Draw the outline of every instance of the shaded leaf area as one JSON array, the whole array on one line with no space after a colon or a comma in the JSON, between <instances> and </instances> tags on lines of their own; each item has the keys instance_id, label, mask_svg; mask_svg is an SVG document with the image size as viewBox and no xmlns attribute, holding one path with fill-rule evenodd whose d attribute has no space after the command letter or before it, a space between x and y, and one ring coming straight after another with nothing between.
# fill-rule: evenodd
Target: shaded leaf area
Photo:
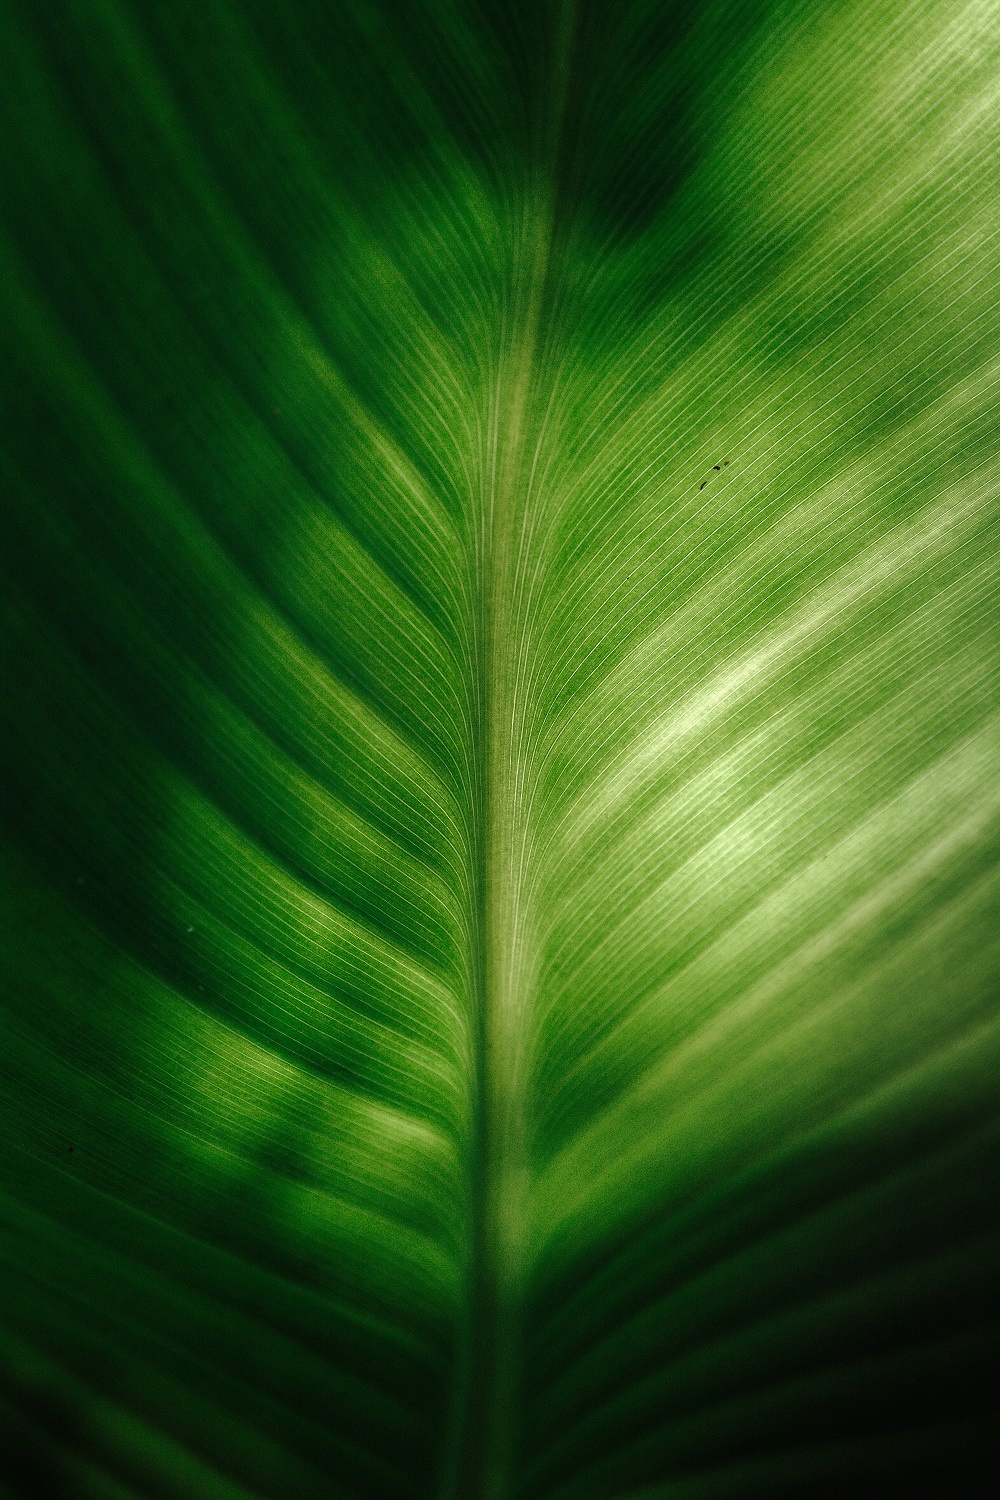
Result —
<instances>
[{"instance_id":1,"label":"shaded leaf area","mask_svg":"<svg viewBox=\"0 0 1000 1500\"><path fill-rule=\"evenodd\" d=\"M997 847L1000 836L997 603L1000 281L996 220L997 7L926 1L566 4L14 0L3 21L3 328L4 889L0 1330L0 1495L28 1497L401 1497L647 1500L974 1494L996 1458Z\"/></svg>"},{"instance_id":2,"label":"shaded leaf area","mask_svg":"<svg viewBox=\"0 0 1000 1500\"><path fill-rule=\"evenodd\" d=\"M462 585L448 516L404 462L387 478L371 456L382 430L358 428L352 394L240 200L249 122L233 131L217 79L252 112L267 89L264 133L296 158L316 202L347 212L328 174L344 139L311 148L247 14L84 5L21 8L8 27L6 121L15 167L6 182L5 294L14 334L5 361L10 663L17 685L5 738L11 762L9 898L20 921L8 950L4 1193L5 1299L15 1492L316 1495L421 1493L431 1483L446 1407L466 1195L461 1169L468 1118L466 754L462 736L466 688L455 644L426 602ZM216 78L212 136L190 95ZM36 1420L24 1383L73 1421ZM249 53L234 69L235 27Z\"/></svg>"}]
</instances>

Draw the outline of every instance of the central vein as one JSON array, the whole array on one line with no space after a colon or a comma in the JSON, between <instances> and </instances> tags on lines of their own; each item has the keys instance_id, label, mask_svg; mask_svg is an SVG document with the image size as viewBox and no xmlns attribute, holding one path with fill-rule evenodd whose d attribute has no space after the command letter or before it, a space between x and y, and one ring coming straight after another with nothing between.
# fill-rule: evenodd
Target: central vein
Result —
<instances>
[{"instance_id":1,"label":"central vein","mask_svg":"<svg viewBox=\"0 0 1000 1500\"><path fill-rule=\"evenodd\" d=\"M517 1460L521 1314L525 1276L524 1233L527 1168L525 1024L531 975L524 886L528 831L525 780L529 745L522 661L526 602L522 589L526 559L522 553L532 465L541 434L540 345L552 256L559 135L566 91L575 0L562 0L548 100L549 128L529 175L511 278L510 312L500 345L475 558L478 655L476 889L477 1118L468 1307L451 1455L442 1490L448 1500L505 1500L512 1494Z\"/></svg>"}]
</instances>

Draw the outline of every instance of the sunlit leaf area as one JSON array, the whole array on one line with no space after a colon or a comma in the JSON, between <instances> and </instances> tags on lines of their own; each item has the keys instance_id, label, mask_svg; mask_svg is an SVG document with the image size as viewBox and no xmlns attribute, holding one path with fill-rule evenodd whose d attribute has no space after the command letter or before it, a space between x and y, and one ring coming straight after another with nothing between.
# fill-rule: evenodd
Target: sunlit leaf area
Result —
<instances>
[{"instance_id":1,"label":"sunlit leaf area","mask_svg":"<svg viewBox=\"0 0 1000 1500\"><path fill-rule=\"evenodd\" d=\"M973 1500L997 1493L1000 1245L1000 692L1000 0L5 0L0 25L0 244L4 910L0 1043L0 1500Z\"/></svg>"}]
</instances>

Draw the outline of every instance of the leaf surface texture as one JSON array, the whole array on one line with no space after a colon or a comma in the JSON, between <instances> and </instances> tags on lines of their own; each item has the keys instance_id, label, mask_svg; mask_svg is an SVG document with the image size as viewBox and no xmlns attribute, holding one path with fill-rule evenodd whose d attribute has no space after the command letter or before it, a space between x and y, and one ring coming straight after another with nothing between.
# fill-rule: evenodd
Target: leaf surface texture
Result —
<instances>
[{"instance_id":1,"label":"leaf surface texture","mask_svg":"<svg viewBox=\"0 0 1000 1500\"><path fill-rule=\"evenodd\" d=\"M3 24L3 363L5 894L0 1380L0 1495L172 1500L746 1500L750 1497L972 1496L994 1451L999 774L997 576L1000 337L996 4L940 0L550 2L9 0Z\"/></svg>"}]
</instances>

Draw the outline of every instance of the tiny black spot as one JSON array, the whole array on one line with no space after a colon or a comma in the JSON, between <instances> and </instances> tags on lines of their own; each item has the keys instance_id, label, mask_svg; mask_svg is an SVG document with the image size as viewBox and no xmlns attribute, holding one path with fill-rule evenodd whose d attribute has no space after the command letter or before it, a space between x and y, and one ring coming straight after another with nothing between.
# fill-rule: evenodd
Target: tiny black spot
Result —
<instances>
[{"instance_id":1,"label":"tiny black spot","mask_svg":"<svg viewBox=\"0 0 1000 1500\"><path fill-rule=\"evenodd\" d=\"M703 490L707 484L707 480L703 481L699 487L699 490Z\"/></svg>"},{"instance_id":2,"label":"tiny black spot","mask_svg":"<svg viewBox=\"0 0 1000 1500\"><path fill-rule=\"evenodd\" d=\"M68 1148L69 1155L75 1153L75 1146L71 1144Z\"/></svg>"},{"instance_id":3,"label":"tiny black spot","mask_svg":"<svg viewBox=\"0 0 1000 1500\"><path fill-rule=\"evenodd\" d=\"M720 465L719 466L718 464L713 466L714 471L720 471Z\"/></svg>"}]
</instances>

